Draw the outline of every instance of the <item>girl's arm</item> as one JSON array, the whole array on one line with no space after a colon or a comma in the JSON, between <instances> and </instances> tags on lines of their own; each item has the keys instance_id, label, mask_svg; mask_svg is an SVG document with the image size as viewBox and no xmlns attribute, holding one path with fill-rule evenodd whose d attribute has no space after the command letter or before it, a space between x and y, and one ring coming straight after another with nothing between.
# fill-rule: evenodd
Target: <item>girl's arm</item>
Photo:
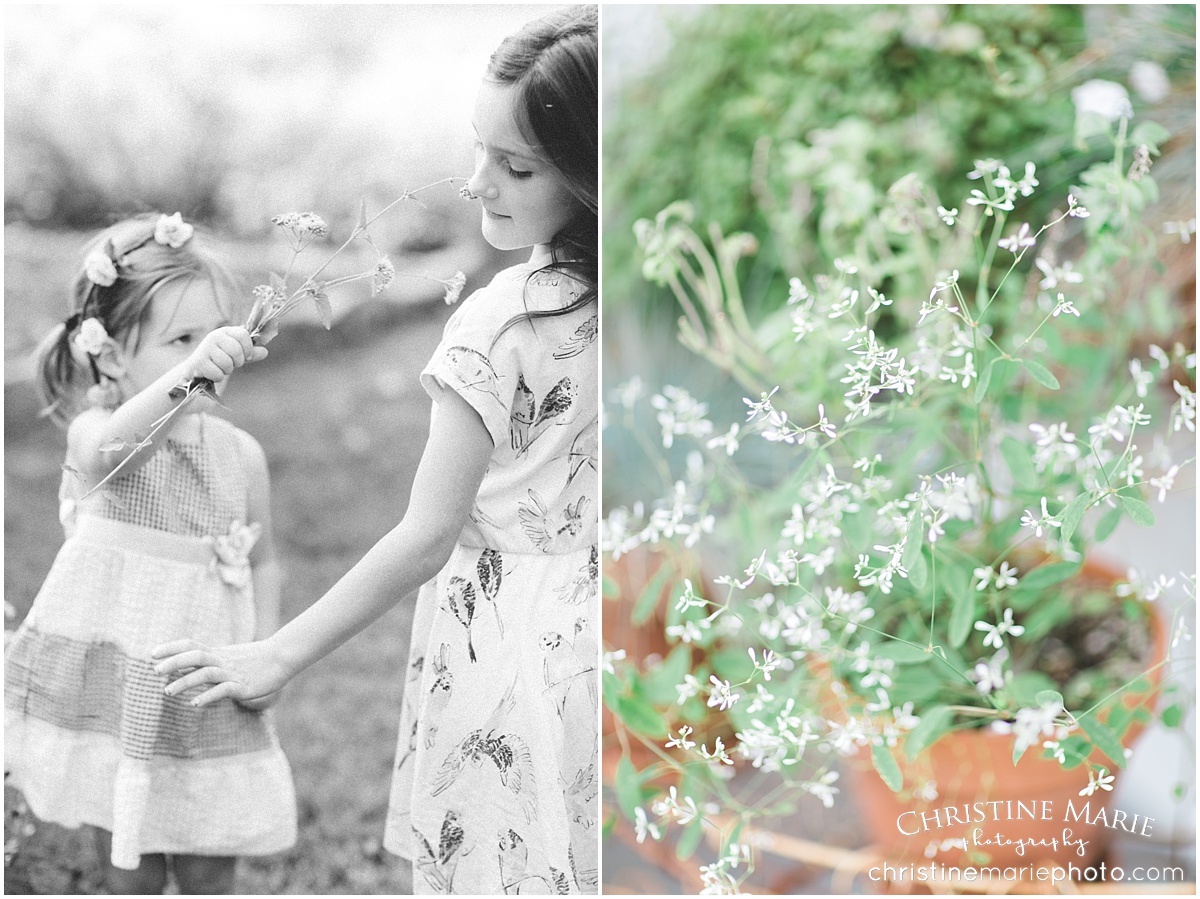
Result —
<instances>
[{"instance_id":1,"label":"girl's arm","mask_svg":"<svg viewBox=\"0 0 1200 899\"><path fill-rule=\"evenodd\" d=\"M265 641L208 650L186 639L155 648L151 656L162 660L155 666L161 674L195 669L167 686L170 696L202 684L217 684L191 701L203 706L227 697L244 702L276 691L295 675L349 639L422 584L434 577L448 560L471 509L493 451L490 435L476 411L453 390L442 388L434 398L436 404L429 437L414 480L409 505L402 521L376 544L324 597Z\"/></svg>"},{"instance_id":2,"label":"girl's arm","mask_svg":"<svg viewBox=\"0 0 1200 899\"><path fill-rule=\"evenodd\" d=\"M255 609L255 626L254 639L261 640L273 635L279 627L281 574L276 554L271 517L269 471L264 452L256 440L243 432L239 435L243 463L248 485L248 522L259 523L261 530L250 556L252 572ZM280 695L278 691L262 698L241 703L244 707L257 711L267 708L277 702Z\"/></svg>"},{"instance_id":3,"label":"girl's arm","mask_svg":"<svg viewBox=\"0 0 1200 899\"><path fill-rule=\"evenodd\" d=\"M267 355L265 348L254 346L245 327L231 326L217 329L206 336L188 357L114 410L89 409L77 416L68 428L68 464L90 481L99 481L130 455L137 440L149 432L157 421L175 408L180 401L169 396L172 389L197 377L219 382L247 362L260 360ZM118 381L125 376L126 354L111 340L98 362L102 371ZM165 437L171 426L159 433Z\"/></svg>"}]
</instances>

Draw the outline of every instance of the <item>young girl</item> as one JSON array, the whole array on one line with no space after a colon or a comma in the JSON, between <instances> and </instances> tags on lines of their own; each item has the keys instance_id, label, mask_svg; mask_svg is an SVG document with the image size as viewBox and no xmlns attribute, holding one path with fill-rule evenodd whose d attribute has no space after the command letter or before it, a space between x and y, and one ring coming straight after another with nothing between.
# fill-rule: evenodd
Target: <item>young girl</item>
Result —
<instances>
[{"instance_id":1,"label":"young girl","mask_svg":"<svg viewBox=\"0 0 1200 899\"><path fill-rule=\"evenodd\" d=\"M215 684L192 701L200 705L233 697L244 702L271 694L420 586L385 840L388 850L413 860L414 892L488 894L595 892L597 883L597 336L597 43L595 7L581 7L537 21L503 42L492 58L475 105L476 168L464 194L481 202L483 236L498 249L533 247L529 262L504 271L457 310L421 380L434 401L430 432L403 520L320 600L266 641L209 650L185 639L154 650L160 670L178 676L167 690L173 697L200 684Z\"/></svg>"},{"instance_id":2,"label":"young girl","mask_svg":"<svg viewBox=\"0 0 1200 899\"><path fill-rule=\"evenodd\" d=\"M176 216L143 216L114 225L96 238L72 287L72 315L47 338L40 352L39 385L56 421L69 427L59 512L68 538L5 657L5 762L37 817L71 827L93 825L109 888L114 893L163 892L169 862L182 893L232 893L237 855L280 852L296 841L296 813L291 774L264 709L274 697L215 703L201 710L163 693L167 680L151 668L150 648L181 633L212 642L244 640L273 633L278 617L278 578L270 532L267 472L263 451L249 435L204 411L196 400L109 482L91 492L176 403L171 389L196 377L211 379L219 392L235 368L265 356L242 327L230 327L230 280L192 228Z\"/></svg>"}]
</instances>

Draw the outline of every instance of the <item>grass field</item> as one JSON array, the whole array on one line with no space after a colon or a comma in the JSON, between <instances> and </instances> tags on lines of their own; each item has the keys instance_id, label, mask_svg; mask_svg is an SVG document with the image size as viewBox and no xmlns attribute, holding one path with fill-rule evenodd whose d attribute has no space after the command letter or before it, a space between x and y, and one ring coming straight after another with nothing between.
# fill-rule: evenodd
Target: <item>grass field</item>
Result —
<instances>
[{"instance_id":1,"label":"grass field","mask_svg":"<svg viewBox=\"0 0 1200 899\"><path fill-rule=\"evenodd\" d=\"M265 362L241 371L224 396L230 419L260 439L271 467L275 534L284 570L283 619L288 621L314 601L401 517L427 433L429 402L416 377L438 341L449 310L439 302L410 305L362 303L328 332L304 322L285 328ZM300 842L288 853L242 862L237 890L250 894L405 893L409 885L401 863L381 848L414 596L408 598L363 634L290 684L275 712L281 741L293 768L300 810ZM62 541L56 496L65 442L60 430L37 416L39 405L20 358L34 336L62 315L62 291L79 243L77 236L27 235L6 238L5 320L5 598L23 619ZM89 837L40 822L5 870L6 893L102 893L97 860ZM490 258L482 269L468 270L468 292L485 283L500 263ZM238 262L250 284L263 277L252 249Z\"/></svg>"}]
</instances>

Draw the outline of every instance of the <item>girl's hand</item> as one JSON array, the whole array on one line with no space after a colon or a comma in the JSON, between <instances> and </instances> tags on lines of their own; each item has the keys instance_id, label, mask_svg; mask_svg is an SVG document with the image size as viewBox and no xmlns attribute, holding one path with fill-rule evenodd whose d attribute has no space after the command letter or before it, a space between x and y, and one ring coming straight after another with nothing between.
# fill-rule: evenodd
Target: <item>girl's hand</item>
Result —
<instances>
[{"instance_id":1,"label":"girl's hand","mask_svg":"<svg viewBox=\"0 0 1200 899\"><path fill-rule=\"evenodd\" d=\"M203 707L224 699L230 699L259 708L271 703L261 704L283 687L289 678L284 666L276 656L270 640L232 645L211 649L193 640L180 640L155 647L151 652L151 657L158 660L154 670L173 679L165 689L167 695L176 696L191 688L204 685L214 685L191 700L192 706Z\"/></svg>"},{"instance_id":2,"label":"girl's hand","mask_svg":"<svg viewBox=\"0 0 1200 899\"><path fill-rule=\"evenodd\" d=\"M281 696L281 692L277 691L265 697L253 700L238 701L238 704L251 711L262 711L276 704Z\"/></svg>"},{"instance_id":3,"label":"girl's hand","mask_svg":"<svg viewBox=\"0 0 1200 899\"><path fill-rule=\"evenodd\" d=\"M241 326L226 326L209 333L187 360L188 378L203 378L215 382L221 381L247 362L258 361L266 357L267 349L255 346L247 329Z\"/></svg>"}]
</instances>

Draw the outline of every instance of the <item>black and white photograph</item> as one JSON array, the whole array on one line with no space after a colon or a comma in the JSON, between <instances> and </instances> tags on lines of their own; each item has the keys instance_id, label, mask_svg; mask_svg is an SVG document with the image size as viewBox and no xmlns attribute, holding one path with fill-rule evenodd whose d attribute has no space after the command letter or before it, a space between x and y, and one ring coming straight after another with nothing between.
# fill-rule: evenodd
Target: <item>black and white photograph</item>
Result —
<instances>
[{"instance_id":1,"label":"black and white photograph","mask_svg":"<svg viewBox=\"0 0 1200 899\"><path fill-rule=\"evenodd\" d=\"M595 5L29 5L5 7L5 892L33 894L596 894L599 880L598 9Z\"/></svg>"}]
</instances>

